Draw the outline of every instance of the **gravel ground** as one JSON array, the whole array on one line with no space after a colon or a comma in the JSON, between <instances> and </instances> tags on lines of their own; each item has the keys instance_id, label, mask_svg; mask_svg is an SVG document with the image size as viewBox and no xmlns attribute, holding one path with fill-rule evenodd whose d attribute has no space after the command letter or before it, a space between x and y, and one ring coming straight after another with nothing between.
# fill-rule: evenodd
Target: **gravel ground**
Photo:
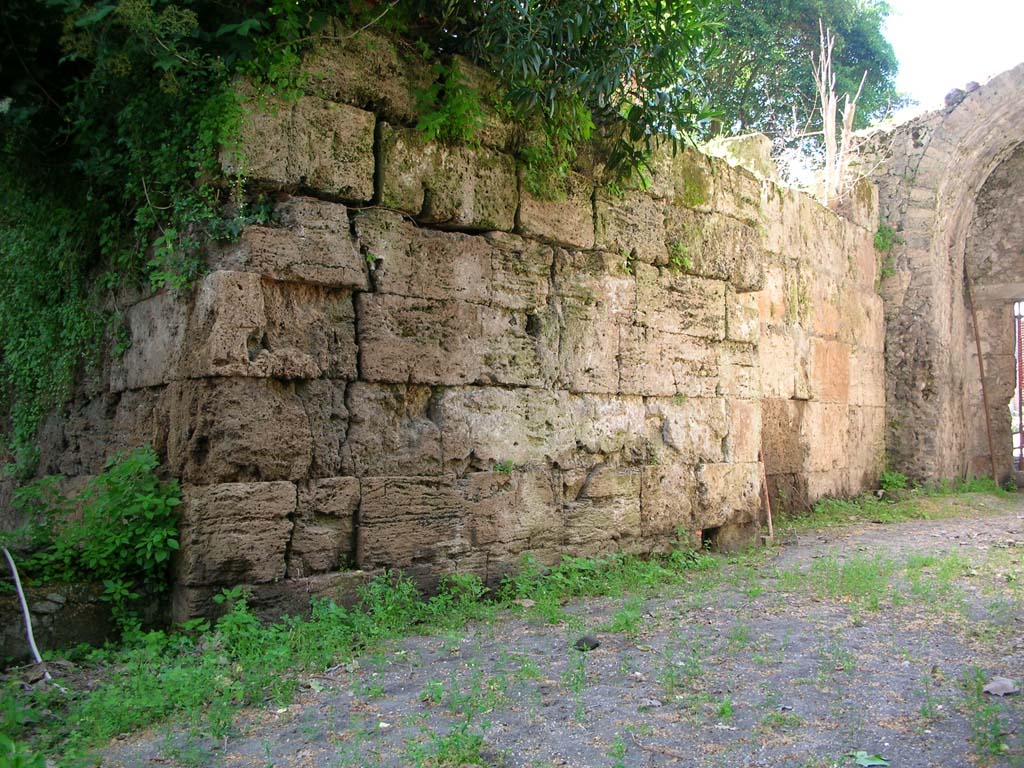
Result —
<instances>
[{"instance_id":1,"label":"gravel ground","mask_svg":"<svg viewBox=\"0 0 1024 768\"><path fill-rule=\"evenodd\" d=\"M882 756L895 768L1024 765L1020 696L992 697L979 691L994 675L1024 680L1024 500L977 496L943 501L954 518L889 525L871 524L782 535L776 547L722 560L718 568L694 573L687 585L649 598L625 597L579 601L568 606L570 621L550 626L524 608L452 635L407 637L344 668L309 677L289 707L247 710L232 737L216 744L164 728L115 742L106 750L103 766L490 766L515 767L752 766L804 768L857 765L856 752ZM572 646L583 634L592 634L601 645L587 653Z\"/></svg>"}]
</instances>

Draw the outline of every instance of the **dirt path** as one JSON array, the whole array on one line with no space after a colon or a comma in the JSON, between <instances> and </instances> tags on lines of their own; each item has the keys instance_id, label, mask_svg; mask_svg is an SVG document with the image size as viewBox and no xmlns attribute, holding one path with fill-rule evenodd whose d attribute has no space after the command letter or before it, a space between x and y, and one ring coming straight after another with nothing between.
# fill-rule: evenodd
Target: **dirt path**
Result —
<instances>
[{"instance_id":1,"label":"dirt path","mask_svg":"<svg viewBox=\"0 0 1024 768\"><path fill-rule=\"evenodd\" d=\"M750 766L809 768L857 765L850 753L882 754L896 768L1024 764L1021 697L997 699L979 691L993 674L1024 681L1024 503L979 499L965 503L962 517L891 525L869 525L792 534L777 548L726 560L717 568L694 573L685 588L647 599L626 596L572 604L570 622L551 627L525 611L449 636L404 639L346 669L311 679L289 707L250 712L240 721L238 733L224 743L192 742L175 733L152 733L112 746L103 765L344 766L488 765L513 767ZM583 633L595 634L601 646L585 654L571 647Z\"/></svg>"}]
</instances>

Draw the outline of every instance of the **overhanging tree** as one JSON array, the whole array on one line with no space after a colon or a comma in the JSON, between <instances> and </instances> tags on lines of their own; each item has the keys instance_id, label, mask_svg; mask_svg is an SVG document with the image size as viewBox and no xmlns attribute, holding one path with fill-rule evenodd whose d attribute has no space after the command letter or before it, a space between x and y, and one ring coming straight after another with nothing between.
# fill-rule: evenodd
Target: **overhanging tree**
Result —
<instances>
[{"instance_id":1,"label":"overhanging tree","mask_svg":"<svg viewBox=\"0 0 1024 768\"><path fill-rule=\"evenodd\" d=\"M907 102L896 91L894 79L899 66L893 50L881 31L890 10L888 4L880 0L720 0L719 5L723 25L718 33L719 54L706 63L704 74L709 99L722 114L719 130L725 133L760 131L774 138L801 130L815 111L816 89L810 61L819 44L819 20L835 34L834 65L837 93L856 93L866 70L867 74L859 102L855 127L862 127ZM821 130L820 118L811 123L813 130Z\"/></svg>"}]
</instances>

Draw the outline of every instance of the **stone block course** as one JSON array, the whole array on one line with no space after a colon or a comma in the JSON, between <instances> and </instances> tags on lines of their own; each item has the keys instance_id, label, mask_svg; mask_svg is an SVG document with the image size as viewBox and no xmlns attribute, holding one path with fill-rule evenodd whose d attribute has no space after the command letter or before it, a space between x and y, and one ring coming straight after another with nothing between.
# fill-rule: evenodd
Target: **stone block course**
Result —
<instances>
[{"instance_id":1,"label":"stone block course","mask_svg":"<svg viewBox=\"0 0 1024 768\"><path fill-rule=\"evenodd\" d=\"M515 166L511 156L486 148L451 146L426 142L418 131L384 124L381 129L379 152L380 201L382 205L408 213L421 223L459 229L512 231L518 202L518 186Z\"/></svg>"}]
</instances>

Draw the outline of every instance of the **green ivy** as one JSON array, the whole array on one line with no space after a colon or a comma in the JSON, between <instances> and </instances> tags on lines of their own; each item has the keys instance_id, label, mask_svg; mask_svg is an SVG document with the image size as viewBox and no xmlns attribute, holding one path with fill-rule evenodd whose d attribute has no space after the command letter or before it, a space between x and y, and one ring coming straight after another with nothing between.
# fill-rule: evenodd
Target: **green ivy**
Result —
<instances>
[{"instance_id":1,"label":"green ivy","mask_svg":"<svg viewBox=\"0 0 1024 768\"><path fill-rule=\"evenodd\" d=\"M140 597L140 589L156 595L168 589L167 571L171 554L178 549L177 508L181 503L181 492L177 480L163 481L158 477L159 460L152 448L147 447L108 461L104 472L91 479L78 494L68 498L60 489L60 477L51 476L22 487L15 495L15 506L31 520L21 536L31 553L24 565L25 576L32 580L66 582L97 582L104 584L104 598L112 603L116 617L123 622L131 620L131 603Z\"/></svg>"}]
</instances>

